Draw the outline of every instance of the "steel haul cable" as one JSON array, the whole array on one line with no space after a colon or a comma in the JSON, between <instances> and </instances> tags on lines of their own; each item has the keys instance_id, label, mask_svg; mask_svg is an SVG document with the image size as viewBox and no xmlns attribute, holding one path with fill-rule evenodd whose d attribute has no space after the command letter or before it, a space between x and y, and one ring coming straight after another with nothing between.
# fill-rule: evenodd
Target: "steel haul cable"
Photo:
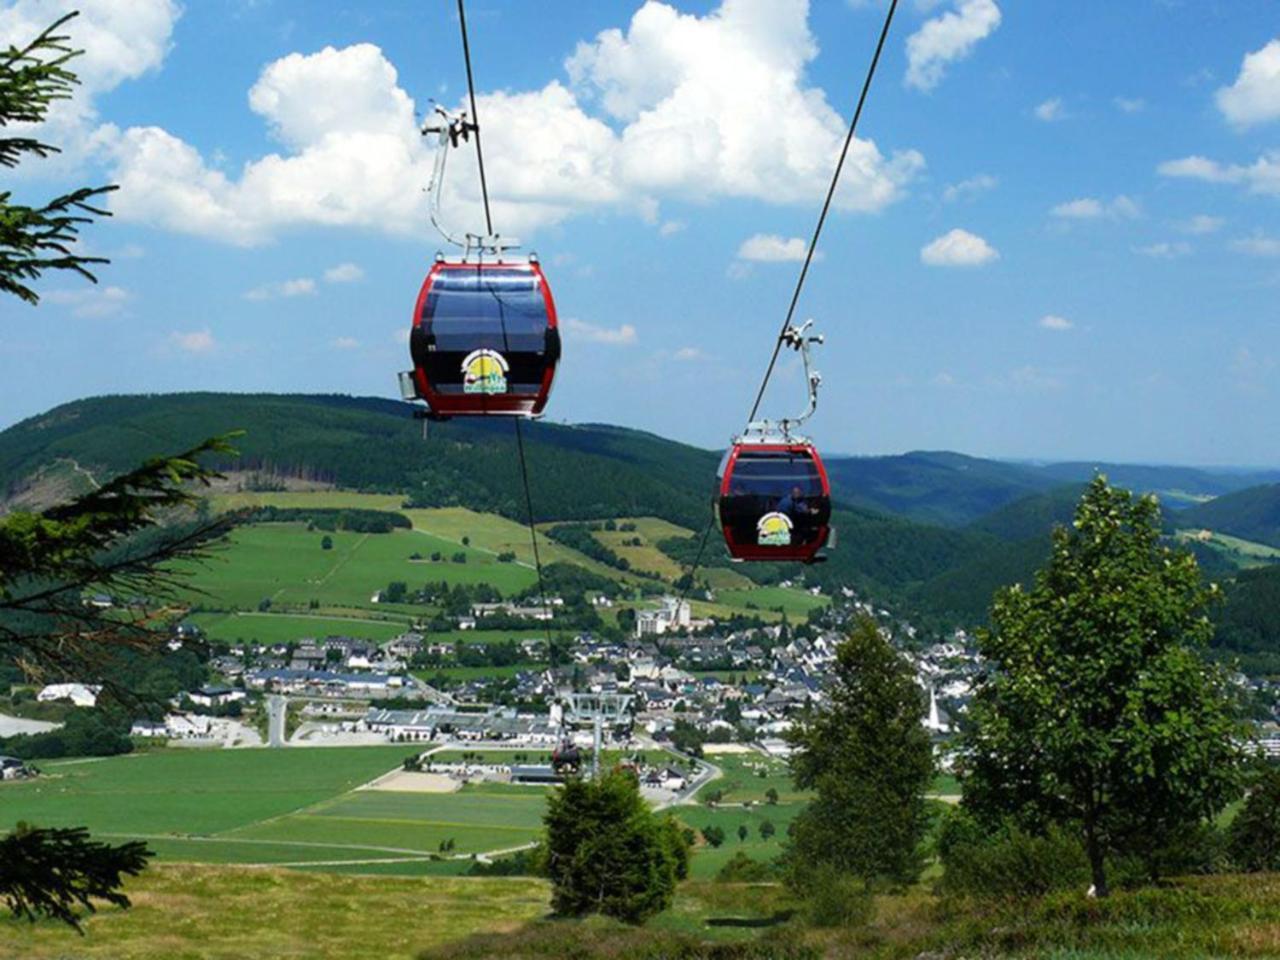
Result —
<instances>
[{"instance_id":1,"label":"steel haul cable","mask_svg":"<svg viewBox=\"0 0 1280 960\"><path fill-rule=\"evenodd\" d=\"M550 607L548 603L539 549L520 416L513 418L530 537L537 575L539 592L544 618L544 627L549 656L552 648ZM457 5L471 111L471 122L474 135L488 237L493 237L493 225L482 148L465 11L464 0L457 0Z\"/></svg>"},{"instance_id":2,"label":"steel haul cable","mask_svg":"<svg viewBox=\"0 0 1280 960\"><path fill-rule=\"evenodd\" d=\"M860 119L898 6L898 0L891 0L841 151L804 259L802 267L769 362L747 419L748 423L754 422L777 361L787 331L791 324L831 206ZM704 530L694 563L684 578L686 585L680 599L682 605L693 585L694 577L700 566L711 528L715 521L714 506L713 511Z\"/></svg>"}]
</instances>

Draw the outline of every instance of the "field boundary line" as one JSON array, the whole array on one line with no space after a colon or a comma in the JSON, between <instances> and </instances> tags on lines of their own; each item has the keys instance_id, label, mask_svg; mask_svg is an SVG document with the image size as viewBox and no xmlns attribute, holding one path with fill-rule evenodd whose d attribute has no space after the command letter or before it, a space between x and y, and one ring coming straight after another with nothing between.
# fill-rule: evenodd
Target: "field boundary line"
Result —
<instances>
[{"instance_id":1,"label":"field boundary line","mask_svg":"<svg viewBox=\"0 0 1280 960\"><path fill-rule=\"evenodd\" d=\"M494 830L527 832L539 830L536 826L525 827L506 824L473 823L418 819L370 817L352 817L337 815L321 815L310 818L328 821L343 821L347 822L435 826L468 829ZM439 795L435 796L457 796L457 794Z\"/></svg>"},{"instance_id":2,"label":"field boundary line","mask_svg":"<svg viewBox=\"0 0 1280 960\"><path fill-rule=\"evenodd\" d=\"M405 855L406 857L429 856L432 851L364 844L348 844L336 842L283 840L231 837L219 835L205 835L145 834L122 832L95 832L96 836L108 837L118 839L129 839L207 843L232 843L246 845L316 848L341 850L346 849L371 851Z\"/></svg>"},{"instance_id":3,"label":"field boundary line","mask_svg":"<svg viewBox=\"0 0 1280 960\"><path fill-rule=\"evenodd\" d=\"M316 581L317 586L323 587L331 577L347 564L364 545L371 534L363 533L360 538L331 568L320 580Z\"/></svg>"}]
</instances>

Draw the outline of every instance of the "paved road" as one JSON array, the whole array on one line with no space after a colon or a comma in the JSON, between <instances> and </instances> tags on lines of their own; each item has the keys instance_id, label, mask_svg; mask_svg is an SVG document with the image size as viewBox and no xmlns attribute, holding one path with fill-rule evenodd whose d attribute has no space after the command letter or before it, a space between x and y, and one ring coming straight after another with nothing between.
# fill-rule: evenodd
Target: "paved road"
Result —
<instances>
[{"instance_id":1,"label":"paved road","mask_svg":"<svg viewBox=\"0 0 1280 960\"><path fill-rule=\"evenodd\" d=\"M24 719L0 714L0 737L6 737L24 734L32 734L46 732L61 727L61 723Z\"/></svg>"}]
</instances>

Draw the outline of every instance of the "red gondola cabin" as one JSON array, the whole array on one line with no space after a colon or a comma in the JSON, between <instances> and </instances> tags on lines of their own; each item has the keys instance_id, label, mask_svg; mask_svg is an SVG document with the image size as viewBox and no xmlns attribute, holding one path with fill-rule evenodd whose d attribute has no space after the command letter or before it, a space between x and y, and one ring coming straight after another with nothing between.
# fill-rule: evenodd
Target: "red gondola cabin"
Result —
<instances>
[{"instance_id":1,"label":"red gondola cabin","mask_svg":"<svg viewBox=\"0 0 1280 960\"><path fill-rule=\"evenodd\" d=\"M737 442L726 453L719 470L719 516L727 547L734 560L812 563L830 537L830 484L817 449L807 442Z\"/></svg>"},{"instance_id":2,"label":"red gondola cabin","mask_svg":"<svg viewBox=\"0 0 1280 960\"><path fill-rule=\"evenodd\" d=\"M438 262L432 267L421 288L414 311L410 345L414 368L406 395L427 402L432 417L503 415L538 417L548 399L561 350L555 307L547 280L537 262Z\"/></svg>"}]
</instances>

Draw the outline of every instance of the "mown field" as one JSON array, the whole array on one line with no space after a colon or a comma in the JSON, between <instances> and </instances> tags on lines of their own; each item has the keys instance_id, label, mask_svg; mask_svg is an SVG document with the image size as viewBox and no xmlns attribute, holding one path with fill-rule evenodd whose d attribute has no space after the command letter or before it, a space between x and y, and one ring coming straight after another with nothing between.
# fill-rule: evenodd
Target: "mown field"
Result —
<instances>
[{"instance_id":1,"label":"mown field","mask_svg":"<svg viewBox=\"0 0 1280 960\"><path fill-rule=\"evenodd\" d=\"M474 785L452 794L395 793L355 789L398 765L410 749L400 746L236 750L163 750L106 759L44 763L40 779L0 786L0 822L26 821L47 826L84 825L103 837L146 839L162 860L359 867L372 860L414 872L441 872L437 865L416 863L439 851L442 842L451 841L456 855L506 849L533 841L538 834L545 801L543 790L499 785Z\"/></svg>"},{"instance_id":2,"label":"mown field","mask_svg":"<svg viewBox=\"0 0 1280 960\"><path fill-rule=\"evenodd\" d=\"M200 613L190 616L188 620L201 628L208 639L216 643L228 645L245 642L256 642L269 645L279 643L295 642L302 638L341 635L364 639L379 643L385 642L404 632L408 624L407 618L397 615L389 620L366 618L350 615L313 616L251 611L232 613Z\"/></svg>"},{"instance_id":3,"label":"mown field","mask_svg":"<svg viewBox=\"0 0 1280 960\"><path fill-rule=\"evenodd\" d=\"M384 534L310 530L302 523L269 523L239 527L230 533L226 546L217 550L209 561L189 567L191 586L227 609L255 610L264 598L275 604L304 606L315 600L324 606L389 610L406 614L421 613L421 608L375 604L372 597L394 580L416 585L444 580L452 584L490 583L505 595L513 595L536 582L536 571L515 563L499 563L494 555L418 531L401 530ZM410 559L414 553L427 558L439 551L446 558L441 562ZM466 555L465 563L449 562L454 553ZM333 548L322 549L322 541L329 537Z\"/></svg>"},{"instance_id":4,"label":"mown field","mask_svg":"<svg viewBox=\"0 0 1280 960\"><path fill-rule=\"evenodd\" d=\"M722 776L714 780L700 791L700 797L711 791L720 791L724 803L741 803L746 802L765 803L769 789L777 790L779 802L788 802L801 799L804 795L794 789L786 760L775 757L766 756L757 752L745 753L718 753L709 755L707 759L721 770Z\"/></svg>"}]
</instances>

